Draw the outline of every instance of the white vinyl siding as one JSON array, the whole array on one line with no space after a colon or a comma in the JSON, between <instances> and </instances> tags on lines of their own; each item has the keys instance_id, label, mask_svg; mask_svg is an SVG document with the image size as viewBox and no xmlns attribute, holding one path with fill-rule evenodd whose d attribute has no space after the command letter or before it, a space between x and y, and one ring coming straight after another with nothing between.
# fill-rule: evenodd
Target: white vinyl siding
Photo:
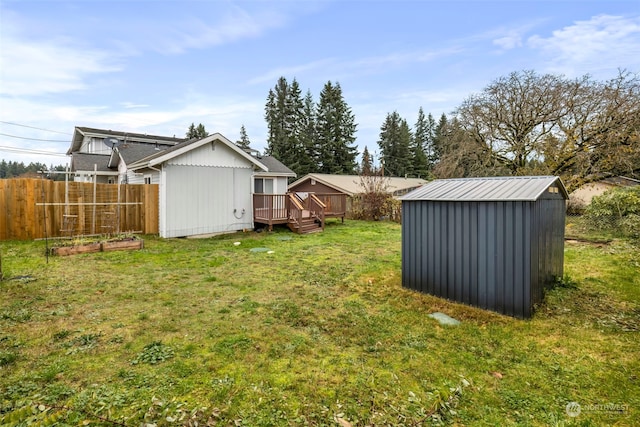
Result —
<instances>
[{"instance_id":1,"label":"white vinyl siding","mask_svg":"<svg viewBox=\"0 0 640 427\"><path fill-rule=\"evenodd\" d=\"M247 165L243 168L167 165L164 170L164 197L161 201L161 228L160 233L162 237L178 237L232 231L253 228L251 187L252 169Z\"/></svg>"},{"instance_id":2,"label":"white vinyl siding","mask_svg":"<svg viewBox=\"0 0 640 427\"><path fill-rule=\"evenodd\" d=\"M131 184L146 184L146 178L150 178L151 184L160 184L160 179L159 172L149 169L144 170L136 171L137 172L127 171L126 176L126 183Z\"/></svg>"}]
</instances>

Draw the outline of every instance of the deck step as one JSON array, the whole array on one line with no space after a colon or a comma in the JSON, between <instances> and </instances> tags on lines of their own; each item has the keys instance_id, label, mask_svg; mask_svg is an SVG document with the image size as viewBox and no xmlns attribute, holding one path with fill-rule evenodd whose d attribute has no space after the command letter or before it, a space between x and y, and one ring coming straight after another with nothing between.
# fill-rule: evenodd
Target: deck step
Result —
<instances>
[{"instance_id":1,"label":"deck step","mask_svg":"<svg viewBox=\"0 0 640 427\"><path fill-rule=\"evenodd\" d=\"M319 232L323 231L321 225L314 220L316 219L303 219L299 225L295 223L291 222L289 224L289 228L293 231L300 234L305 234Z\"/></svg>"}]
</instances>

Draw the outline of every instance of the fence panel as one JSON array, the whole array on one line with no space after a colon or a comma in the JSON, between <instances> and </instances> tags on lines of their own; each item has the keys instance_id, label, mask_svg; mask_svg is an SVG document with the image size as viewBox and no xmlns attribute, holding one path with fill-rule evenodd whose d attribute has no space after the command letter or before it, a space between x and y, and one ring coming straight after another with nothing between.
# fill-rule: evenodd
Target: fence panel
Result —
<instances>
[{"instance_id":1,"label":"fence panel","mask_svg":"<svg viewBox=\"0 0 640 427\"><path fill-rule=\"evenodd\" d=\"M65 182L28 178L0 179L0 240L25 240L49 237L67 237L94 234L110 234L120 232L141 232L147 234L156 234L158 230L158 184L139 185L133 184L101 184L74 182Z\"/></svg>"}]
</instances>

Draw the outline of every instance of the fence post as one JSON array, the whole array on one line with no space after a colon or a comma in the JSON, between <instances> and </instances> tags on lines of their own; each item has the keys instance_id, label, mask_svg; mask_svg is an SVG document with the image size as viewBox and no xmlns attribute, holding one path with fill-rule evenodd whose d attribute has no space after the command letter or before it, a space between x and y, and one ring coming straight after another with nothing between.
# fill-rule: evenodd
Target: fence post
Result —
<instances>
[{"instance_id":1,"label":"fence post","mask_svg":"<svg viewBox=\"0 0 640 427\"><path fill-rule=\"evenodd\" d=\"M91 234L95 234L96 214L96 201L97 179L97 164L94 164L93 188L93 196L92 217Z\"/></svg>"}]
</instances>

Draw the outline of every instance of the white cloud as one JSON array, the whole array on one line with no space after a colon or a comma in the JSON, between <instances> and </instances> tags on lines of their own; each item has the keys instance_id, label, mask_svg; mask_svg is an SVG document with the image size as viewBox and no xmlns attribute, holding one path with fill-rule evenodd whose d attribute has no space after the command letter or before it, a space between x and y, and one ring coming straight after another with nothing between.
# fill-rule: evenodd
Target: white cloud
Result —
<instances>
[{"instance_id":1,"label":"white cloud","mask_svg":"<svg viewBox=\"0 0 640 427\"><path fill-rule=\"evenodd\" d=\"M0 94L7 96L30 96L81 90L87 88L86 80L90 75L108 73L120 71L121 67L108 52L89 48L80 45L67 38L37 39L30 39L23 34L22 29L11 24L12 19L3 19L3 27L1 32L2 44L0 51L0 61L3 65L0 74Z\"/></svg>"},{"instance_id":2,"label":"white cloud","mask_svg":"<svg viewBox=\"0 0 640 427\"><path fill-rule=\"evenodd\" d=\"M288 78L290 76L295 77L301 73L318 69L324 69L327 67L336 63L336 59L327 58L304 64L296 65L288 67L281 67L273 69L259 76L254 77L248 81L250 85L276 81L279 77L284 76Z\"/></svg>"},{"instance_id":3,"label":"white cloud","mask_svg":"<svg viewBox=\"0 0 640 427\"><path fill-rule=\"evenodd\" d=\"M287 21L286 15L273 10L263 10L252 14L237 6L233 6L213 23L194 18L183 22L172 30L168 30L165 35L160 35L159 44L152 46L162 53L179 54L191 49L199 49L231 43L243 39L259 37L269 30L283 26Z\"/></svg>"},{"instance_id":4,"label":"white cloud","mask_svg":"<svg viewBox=\"0 0 640 427\"><path fill-rule=\"evenodd\" d=\"M340 80L350 76L359 76L387 72L393 67L401 67L413 64L427 62L448 56L452 56L461 51L459 47L451 47L438 50L420 50L408 52L394 52L384 55L372 56L341 61L337 58L327 58L302 64L276 68L249 80L247 84L255 84L275 81L282 76L288 77L292 76L296 77L303 73L312 72L316 70L321 70L323 75L332 75L334 80Z\"/></svg>"},{"instance_id":5,"label":"white cloud","mask_svg":"<svg viewBox=\"0 0 640 427\"><path fill-rule=\"evenodd\" d=\"M553 72L558 72L570 75L584 74L583 70L614 70L618 68L626 68L637 69L640 65L640 17L629 17L605 15L598 15L586 21L577 21L572 25L552 32L551 36L546 38L539 35L534 35L527 40L527 45L533 49L537 49L548 58L547 69Z\"/></svg>"},{"instance_id":6,"label":"white cloud","mask_svg":"<svg viewBox=\"0 0 640 427\"><path fill-rule=\"evenodd\" d=\"M141 108L145 108L150 106L147 104L138 104L130 102L121 102L120 105L124 108L128 109Z\"/></svg>"},{"instance_id":7,"label":"white cloud","mask_svg":"<svg viewBox=\"0 0 640 427\"><path fill-rule=\"evenodd\" d=\"M522 46L522 36L517 32L513 31L508 34L502 37L497 38L493 40L493 44L498 46L504 50L510 50Z\"/></svg>"}]
</instances>

